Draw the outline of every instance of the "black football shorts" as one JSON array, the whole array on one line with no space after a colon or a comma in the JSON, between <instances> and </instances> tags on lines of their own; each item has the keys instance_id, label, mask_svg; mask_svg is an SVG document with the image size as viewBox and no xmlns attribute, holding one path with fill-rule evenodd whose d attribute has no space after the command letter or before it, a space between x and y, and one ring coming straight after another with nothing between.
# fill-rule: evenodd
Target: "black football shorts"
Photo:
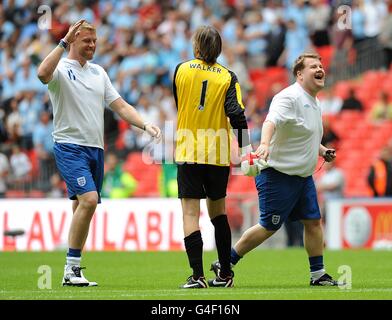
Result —
<instances>
[{"instance_id":1,"label":"black football shorts","mask_svg":"<svg viewBox=\"0 0 392 320\"><path fill-rule=\"evenodd\" d=\"M203 199L207 197L213 200L217 200L226 197L226 192L230 170L230 166L220 166L204 164L199 164L191 163L193 164L184 163L182 164L177 164L178 198L184 198Z\"/></svg>"}]
</instances>

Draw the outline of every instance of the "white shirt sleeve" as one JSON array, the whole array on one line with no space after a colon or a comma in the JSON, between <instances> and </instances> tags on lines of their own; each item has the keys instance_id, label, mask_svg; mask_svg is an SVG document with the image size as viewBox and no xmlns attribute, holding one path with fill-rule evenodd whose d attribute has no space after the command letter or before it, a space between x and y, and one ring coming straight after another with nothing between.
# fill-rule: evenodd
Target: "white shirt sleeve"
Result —
<instances>
[{"instance_id":1,"label":"white shirt sleeve","mask_svg":"<svg viewBox=\"0 0 392 320\"><path fill-rule=\"evenodd\" d=\"M103 73L104 71L105 85L105 89L104 98L106 106L109 106L111 103L121 97L120 96L120 95L114 87L111 82L106 72L102 69Z\"/></svg>"},{"instance_id":2,"label":"white shirt sleeve","mask_svg":"<svg viewBox=\"0 0 392 320\"><path fill-rule=\"evenodd\" d=\"M295 119L294 98L287 95L282 95L282 94L274 97L271 104L268 115L267 114L266 120L273 122L277 128L278 127L281 126L287 122L296 120Z\"/></svg>"},{"instance_id":3,"label":"white shirt sleeve","mask_svg":"<svg viewBox=\"0 0 392 320\"><path fill-rule=\"evenodd\" d=\"M59 75L58 67L57 66L53 73L52 78L48 83L48 87L50 90L54 90L58 85L58 81Z\"/></svg>"}]
</instances>

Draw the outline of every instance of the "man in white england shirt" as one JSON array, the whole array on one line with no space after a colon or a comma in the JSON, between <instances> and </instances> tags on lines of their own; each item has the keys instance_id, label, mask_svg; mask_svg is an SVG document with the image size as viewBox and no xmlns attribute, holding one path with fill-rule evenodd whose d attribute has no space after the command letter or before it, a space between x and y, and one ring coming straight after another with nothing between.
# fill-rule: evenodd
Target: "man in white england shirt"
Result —
<instances>
[{"instance_id":1,"label":"man in white england shirt","mask_svg":"<svg viewBox=\"0 0 392 320\"><path fill-rule=\"evenodd\" d=\"M268 114L262 128L261 143L256 151L256 155L267 162L267 165L255 179L259 197L259 203L260 219L258 224L248 229L234 246L231 253L231 262L233 266L247 253L262 243L276 232L287 219L300 220L304 225L304 245L309 258L310 270L310 286L333 286L339 284L324 270L323 256L324 242L320 211L317 199L317 195L312 175L315 170L319 155L329 162L335 159L335 150L324 147L320 142L323 134L321 111L316 95L324 87L325 73L320 58L317 54L307 53L297 57L293 67L293 73L296 78L296 82L280 92L273 98ZM220 263L214 262L211 267L214 272L218 272Z\"/></svg>"},{"instance_id":2,"label":"man in white england shirt","mask_svg":"<svg viewBox=\"0 0 392 320\"><path fill-rule=\"evenodd\" d=\"M89 62L93 57L95 52L97 39L95 27L84 20L80 20L70 28L67 34L42 62L38 69L38 77L44 84L48 84L49 95L53 105L54 129L53 136L54 142L54 153L57 166L67 186L68 196L72 200L73 216L69 232L67 257L64 269L63 285L72 286L97 286L96 282L89 281L83 276L81 265L81 253L87 238L90 223L96 208L97 204L101 202L100 193L102 188L104 164L104 111L105 105L109 107L128 123L145 131L151 136L159 139L161 132L157 126L144 122L135 108L124 101L112 85L107 73L101 66ZM69 47L68 57L61 59L62 55Z\"/></svg>"}]
</instances>

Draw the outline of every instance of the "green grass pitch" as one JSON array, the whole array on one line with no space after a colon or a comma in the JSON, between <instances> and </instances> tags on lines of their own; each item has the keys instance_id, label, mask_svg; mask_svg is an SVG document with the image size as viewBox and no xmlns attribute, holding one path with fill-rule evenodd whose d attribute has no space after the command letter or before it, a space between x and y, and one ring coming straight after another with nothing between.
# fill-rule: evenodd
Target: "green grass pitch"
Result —
<instances>
[{"instance_id":1,"label":"green grass pitch","mask_svg":"<svg viewBox=\"0 0 392 320\"><path fill-rule=\"evenodd\" d=\"M0 252L0 299L25 300L37 299L66 300L84 299L91 300L99 299L118 300L184 300L245 300L326 299L392 299L392 251L349 250L345 251L326 251L324 257L328 273L337 278L342 275L337 272L340 265L349 265L352 273L352 289L344 290L334 287L310 287L307 256L304 249L261 249L250 252L235 268L235 288L213 288L194 290L182 290L177 287L184 282L191 272L184 252L88 252L84 254L82 265L88 267L84 271L87 278L98 283L99 287L76 288L62 287L61 282L65 257L65 252L49 252L45 253L31 252ZM38 284L42 274L37 271L41 265L51 266L51 289L39 289ZM205 252L203 256L206 278L212 278L213 273L209 271L209 266L216 256L215 252Z\"/></svg>"}]
</instances>

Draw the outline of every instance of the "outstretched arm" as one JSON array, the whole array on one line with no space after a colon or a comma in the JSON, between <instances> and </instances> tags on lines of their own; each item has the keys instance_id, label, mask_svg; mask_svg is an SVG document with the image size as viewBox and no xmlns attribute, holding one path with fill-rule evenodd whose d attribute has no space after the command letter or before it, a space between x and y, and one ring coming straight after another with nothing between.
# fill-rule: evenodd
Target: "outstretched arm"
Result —
<instances>
[{"instance_id":1,"label":"outstretched arm","mask_svg":"<svg viewBox=\"0 0 392 320\"><path fill-rule=\"evenodd\" d=\"M275 130L275 125L272 121L266 120L263 125L262 130L261 137L261 141L259 146L255 152L257 156L266 161L268 159L269 153L269 148L271 139Z\"/></svg>"},{"instance_id":2,"label":"outstretched arm","mask_svg":"<svg viewBox=\"0 0 392 320\"><path fill-rule=\"evenodd\" d=\"M38 77L42 83L46 84L50 82L53 76L53 74L63 53L65 49L60 46L56 46L42 62L38 68ZM75 24L71 26L67 34L63 39L68 46L75 40L75 35L81 25L85 20L80 20Z\"/></svg>"},{"instance_id":3,"label":"outstretched arm","mask_svg":"<svg viewBox=\"0 0 392 320\"><path fill-rule=\"evenodd\" d=\"M110 104L110 108L114 111L124 120L128 123L141 129L147 132L151 136L159 140L161 136L161 130L156 126L152 124L145 122L135 108L129 104L120 97L114 101Z\"/></svg>"}]
</instances>

